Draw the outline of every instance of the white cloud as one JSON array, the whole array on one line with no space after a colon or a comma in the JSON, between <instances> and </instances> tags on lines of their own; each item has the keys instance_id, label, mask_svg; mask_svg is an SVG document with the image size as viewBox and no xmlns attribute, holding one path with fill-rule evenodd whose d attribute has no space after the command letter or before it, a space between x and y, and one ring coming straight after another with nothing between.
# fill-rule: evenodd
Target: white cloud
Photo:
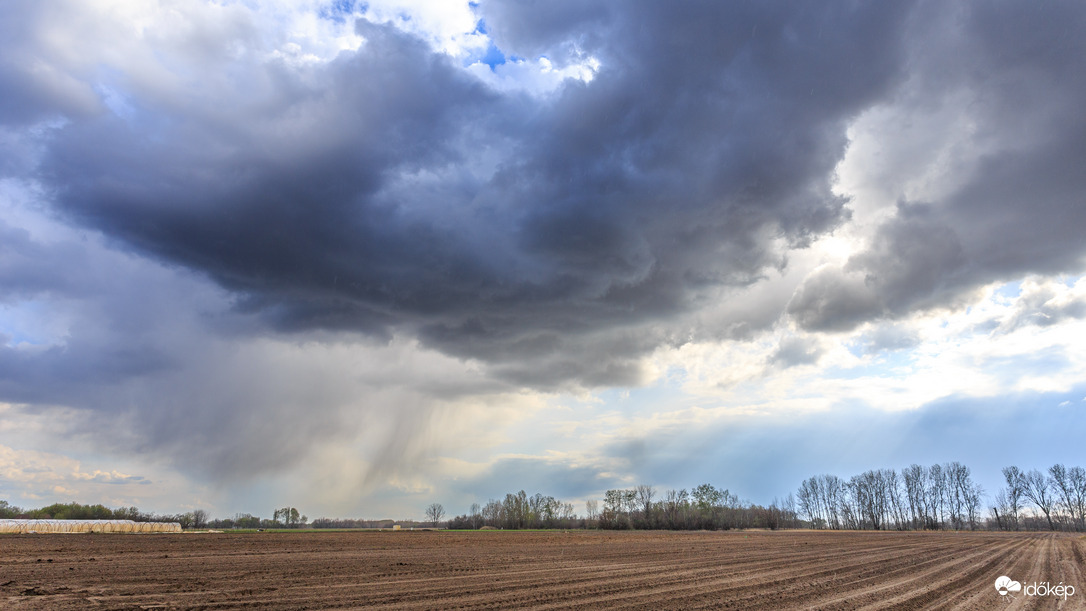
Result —
<instances>
[{"instance_id":1,"label":"white cloud","mask_svg":"<svg viewBox=\"0 0 1086 611\"><path fill-rule=\"evenodd\" d=\"M47 504L58 500L62 502L75 501L88 504L101 503L116 506L137 506L145 501L156 502L166 501L179 507L185 502L173 494L166 493L164 482L152 480L142 475L121 472L115 469L86 469L83 461L61 453L15 448L0 444L0 478L5 484L0 490L0 495L14 505L38 502ZM100 462L114 462L106 458Z\"/></svg>"},{"instance_id":2,"label":"white cloud","mask_svg":"<svg viewBox=\"0 0 1086 611\"><path fill-rule=\"evenodd\" d=\"M547 57L539 57L534 60L518 59L511 59L492 68L488 65L478 62L469 65L467 69L488 85L496 90L504 92L515 91L524 91L538 96L550 93L558 89L568 80L584 83L588 83L594 78L600 67L599 61L592 57L587 57L578 62L572 62L557 68Z\"/></svg>"}]
</instances>

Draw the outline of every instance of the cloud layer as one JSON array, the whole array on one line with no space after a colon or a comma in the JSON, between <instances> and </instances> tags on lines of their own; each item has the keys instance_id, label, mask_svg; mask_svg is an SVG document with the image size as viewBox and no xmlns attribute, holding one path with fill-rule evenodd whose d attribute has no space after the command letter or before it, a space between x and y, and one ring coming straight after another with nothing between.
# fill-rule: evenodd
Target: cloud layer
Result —
<instances>
[{"instance_id":1,"label":"cloud layer","mask_svg":"<svg viewBox=\"0 0 1086 611\"><path fill-rule=\"evenodd\" d=\"M779 376L832 375L847 342L868 357L923 349L930 317L954 317L989 298L992 287L1021 282L1016 311L971 332L1009 338L1079 321L1086 313L1074 277L1083 271L1086 177L1086 77L1081 69L1086 12L1078 3L951 5L936 2L755 4L629 2L483 2L476 6L277 2L257 10L242 3L17 2L0 28L5 50L0 70L0 398L31 419L65 409L68 441L103 454L153 457L159 466L220 483L352 459L362 466L342 471L356 486L430 490L410 467L460 452L445 418L515 425L517 410L614 388L667 385L671 375L696 378L721 345L732 357L708 386L726 393L745 385L771 398ZM614 464L600 454L569 467L588 491ZM527 457L505 464L529 473Z\"/></svg>"}]
</instances>

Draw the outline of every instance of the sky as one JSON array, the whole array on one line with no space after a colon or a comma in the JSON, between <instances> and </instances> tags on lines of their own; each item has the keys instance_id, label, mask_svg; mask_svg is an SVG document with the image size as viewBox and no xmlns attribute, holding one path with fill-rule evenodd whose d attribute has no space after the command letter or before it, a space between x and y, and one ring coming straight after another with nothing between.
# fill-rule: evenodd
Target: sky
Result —
<instances>
[{"instance_id":1,"label":"sky","mask_svg":"<svg viewBox=\"0 0 1086 611\"><path fill-rule=\"evenodd\" d=\"M784 498L809 476L958 461L994 496L1003 466L1086 465L1086 4L1079 2L770 2L310 0L6 0L0 37L0 498L25 508L72 501L172 513L201 508L220 518L292 505L310 517L415 518L436 501L452 515L524 488L576 504L645 482L665 491L711 483L755 504Z\"/></svg>"}]
</instances>

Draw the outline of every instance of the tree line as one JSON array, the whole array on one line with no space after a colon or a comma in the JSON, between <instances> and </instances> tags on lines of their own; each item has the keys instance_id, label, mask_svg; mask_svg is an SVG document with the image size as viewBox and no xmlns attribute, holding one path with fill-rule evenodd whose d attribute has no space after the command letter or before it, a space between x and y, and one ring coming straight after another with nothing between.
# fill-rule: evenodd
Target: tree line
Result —
<instances>
[{"instance_id":1,"label":"tree line","mask_svg":"<svg viewBox=\"0 0 1086 611\"><path fill-rule=\"evenodd\" d=\"M0 519L104 520L129 520L137 522L178 522L183 529L222 529L301 528L305 526L308 518L300 514L296 508L287 507L274 510L272 519L256 517L249 514L236 514L234 518L210 519L206 510L196 509L188 512L173 514L160 514L144 512L135 507L110 508L100 504L58 503L35 509L24 509L10 504L6 501L0 499Z\"/></svg>"},{"instance_id":2,"label":"tree line","mask_svg":"<svg viewBox=\"0 0 1086 611\"><path fill-rule=\"evenodd\" d=\"M606 490L597 522L601 529L724 530L746 528L777 528L798 526L798 520L789 497L782 503L775 501L767 507L742 501L727 489L705 483L691 489L667 490L659 494L653 486L643 484L631 489Z\"/></svg>"},{"instance_id":3,"label":"tree line","mask_svg":"<svg viewBox=\"0 0 1086 611\"><path fill-rule=\"evenodd\" d=\"M982 487L973 480L969 468L957 462L926 466L914 464L898 472L892 469L870 470L845 480L834 475L813 476L802 483L795 497L796 507L811 528L894 530L984 529L993 530L1061 530L1086 531L1086 469L1055 464L1045 474L1035 469L1025 472L1013 465L1002 470L1006 485L997 492L985 515L985 495Z\"/></svg>"},{"instance_id":4,"label":"tree line","mask_svg":"<svg viewBox=\"0 0 1086 611\"><path fill-rule=\"evenodd\" d=\"M516 493L508 493L503 500L491 499L484 506L473 502L468 513L451 518L446 524L447 528L460 529L477 529L485 527L508 529L583 528L585 521L576 515L573 505L539 493L530 496L522 490Z\"/></svg>"},{"instance_id":5,"label":"tree line","mask_svg":"<svg viewBox=\"0 0 1086 611\"><path fill-rule=\"evenodd\" d=\"M994 503L990 509L991 519L1001 530L1061 530L1086 531L1086 469L1077 466L1068 468L1061 464L1055 464L1044 473L1035 469L1024 472L1016 466L1009 466L1002 470L1006 484L996 495Z\"/></svg>"},{"instance_id":6,"label":"tree line","mask_svg":"<svg viewBox=\"0 0 1086 611\"><path fill-rule=\"evenodd\" d=\"M983 489L973 481L969 468L955 461L941 465L937 464L926 467L914 464L898 472L892 469L870 470L845 480L834 475L813 476L802 483L795 497L798 509L812 528L893 530L950 529L976 529L981 524Z\"/></svg>"},{"instance_id":7,"label":"tree line","mask_svg":"<svg viewBox=\"0 0 1086 611\"><path fill-rule=\"evenodd\" d=\"M914 464L902 469L872 469L846 479L828 474L813 476L802 482L797 492L765 506L742 501L727 489L704 483L692 489L659 491L650 485L606 491L603 500L587 500L583 517L574 513L573 505L538 493L530 497L523 491L507 494L503 500L490 499L484 506L474 503L468 513L451 518L446 525L456 529L500 528L504 529L559 528L714 530L749 528L795 528L875 530L1061 530L1086 531L1086 469L1055 464L1045 474L1035 469L1027 472L1013 466L1002 469L1006 486L998 491L991 503L967 466L955 461L927 466Z\"/></svg>"},{"instance_id":8,"label":"tree line","mask_svg":"<svg viewBox=\"0 0 1086 611\"><path fill-rule=\"evenodd\" d=\"M606 490L603 500L586 500L584 515L577 514L573 504L539 493L528 495L524 490L472 505L467 513L450 518L443 526L454 529L548 529L563 528L710 530L757 528L869 529L876 530L1057 530L1086 532L1086 469L1055 464L1046 471L1024 471L1013 465L1001 470L1005 484L990 501L967 467L957 461L927 466L914 464L903 469L873 469L845 479L827 473L804 479L796 493L765 506L745 502L725 488L706 483L690 489L659 491L647 483L633 488ZM99 504L58 503L37 509L22 509L0 499L0 518L133 520L139 522L179 522L184 529L357 528L391 528L394 524L438 527L445 513L442 505L434 502L425 509L427 522L320 518L311 522L294 507L275 508L270 519L239 513L232 518L212 519L201 509L172 515L140 512L135 506L112 509Z\"/></svg>"},{"instance_id":9,"label":"tree line","mask_svg":"<svg viewBox=\"0 0 1086 611\"><path fill-rule=\"evenodd\" d=\"M58 503L39 508L27 509L12 505L8 501L0 500L0 519L110 520L129 520L139 522L179 522L183 529L214 529L218 530L247 529L350 528L390 528L395 524L411 527L421 527L427 524L410 520L364 520L319 518L312 522L295 507L288 506L274 509L270 519L243 513L236 514L231 518L210 519L207 512L201 509L175 514L160 514L144 512L135 507L110 508L100 504Z\"/></svg>"},{"instance_id":10,"label":"tree line","mask_svg":"<svg viewBox=\"0 0 1086 611\"><path fill-rule=\"evenodd\" d=\"M37 509L24 509L11 505L6 501L0 499L0 519L106 520L129 520L137 522L179 522L184 529L207 527L208 517L206 512L200 509L178 514L159 514L142 512L137 507L123 507L112 509L100 504L86 505L75 503L57 503Z\"/></svg>"},{"instance_id":11,"label":"tree line","mask_svg":"<svg viewBox=\"0 0 1086 611\"><path fill-rule=\"evenodd\" d=\"M710 484L703 484L691 490L667 490L661 494L650 484L628 489L606 490L602 505L595 499L585 501L585 516L578 516L572 504L538 493L529 497L524 491L506 494L503 500L491 499L485 505L473 504L468 513L451 518L446 525L454 529L479 529L485 527L505 529L536 529L561 528L723 530L737 528L769 528L796 527L800 525L795 510L789 507L790 499L782 504L775 502L768 507L742 502L726 489L719 489Z\"/></svg>"}]
</instances>

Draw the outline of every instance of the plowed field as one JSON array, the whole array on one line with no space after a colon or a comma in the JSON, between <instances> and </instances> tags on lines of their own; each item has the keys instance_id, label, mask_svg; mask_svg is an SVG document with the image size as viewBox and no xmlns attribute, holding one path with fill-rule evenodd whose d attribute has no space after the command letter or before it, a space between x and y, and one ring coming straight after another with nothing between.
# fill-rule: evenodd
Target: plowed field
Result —
<instances>
[{"instance_id":1,"label":"plowed field","mask_svg":"<svg viewBox=\"0 0 1086 611\"><path fill-rule=\"evenodd\" d=\"M0 535L0 609L228 608L507 609L610 608L837 609L1082 609L1086 608L1086 538L1067 534L795 532L408 532L402 531L139 535ZM1073 597L1028 596L1025 590L1001 598L993 584L1003 574L1025 585L1044 582L1075 586Z\"/></svg>"}]
</instances>

